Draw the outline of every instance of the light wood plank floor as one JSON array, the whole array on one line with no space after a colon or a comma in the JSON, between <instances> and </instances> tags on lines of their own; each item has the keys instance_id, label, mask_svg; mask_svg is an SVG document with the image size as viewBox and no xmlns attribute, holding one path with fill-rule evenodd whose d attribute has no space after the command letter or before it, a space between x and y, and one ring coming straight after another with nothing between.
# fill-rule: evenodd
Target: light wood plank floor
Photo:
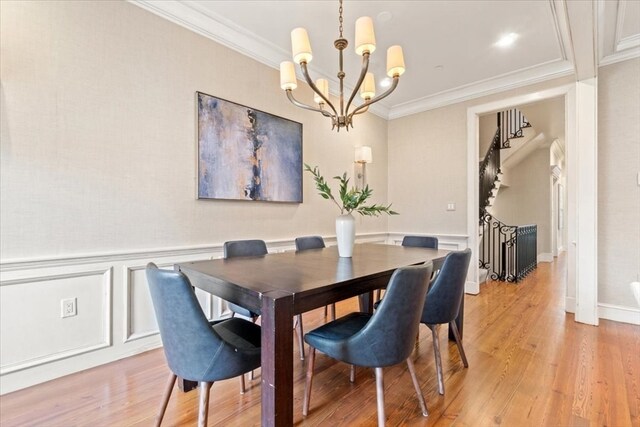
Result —
<instances>
[{"instance_id":1,"label":"light wood plank floor","mask_svg":"<svg viewBox=\"0 0 640 427\"><path fill-rule=\"evenodd\" d=\"M446 395L441 397L437 391L431 335L423 325L414 358L417 372L430 414L426 419L421 416L406 365L387 369L385 375L387 425L446 426L450 425L473 426L640 426L640 327L607 321L596 327L574 323L572 315L563 312L564 279L562 259L552 264L542 263L520 286L495 282L483 285L479 296L467 296L464 342L470 367L463 369L455 345L446 342L446 333L441 333ZM0 397L0 424L4 427L19 425L55 426L141 426L152 425L168 373L161 349L143 354ZM301 414L304 379L304 365L295 352L295 425L313 426L328 425L335 426L376 425L375 381L371 370L359 369L355 384L348 383L349 367L318 354L310 414L304 419ZM214 384L211 393L209 425L240 426L260 425L260 377L259 372L246 394L239 395L239 381L235 379ZM164 425L195 425L197 418L197 391L185 394L175 390L169 405ZM322 309L303 315L307 331L324 322ZM355 299L338 304L338 315L356 309Z\"/></svg>"}]
</instances>

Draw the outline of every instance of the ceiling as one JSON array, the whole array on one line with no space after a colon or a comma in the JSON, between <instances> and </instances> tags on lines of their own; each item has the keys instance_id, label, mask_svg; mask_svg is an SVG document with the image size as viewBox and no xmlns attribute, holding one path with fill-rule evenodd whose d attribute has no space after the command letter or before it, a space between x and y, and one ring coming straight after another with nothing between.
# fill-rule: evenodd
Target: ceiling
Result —
<instances>
[{"instance_id":1,"label":"ceiling","mask_svg":"<svg viewBox=\"0 0 640 427\"><path fill-rule=\"evenodd\" d=\"M590 74L594 74L598 66L640 56L640 1L598 0L594 2L567 2L563 0L505 1L344 1L344 34L351 43L345 52L345 87L354 84L361 66L361 58L353 52L354 27L356 18L367 15L373 18L378 49L371 55L370 71L374 71L377 83L385 76L386 48L394 44L402 44L407 70L394 94L374 105L373 112L386 118L394 118L488 94L565 75L585 75L577 70L583 62L592 63ZM314 57L309 66L313 78L329 78L332 93L337 93L338 54L332 43L338 36L338 1L212 1L196 0L180 1L130 0L135 4L275 68L284 60L291 60L290 30L301 26L308 30ZM495 43L508 32L519 35L513 46L501 49ZM593 46L594 28L598 29L597 46Z\"/></svg>"}]
</instances>

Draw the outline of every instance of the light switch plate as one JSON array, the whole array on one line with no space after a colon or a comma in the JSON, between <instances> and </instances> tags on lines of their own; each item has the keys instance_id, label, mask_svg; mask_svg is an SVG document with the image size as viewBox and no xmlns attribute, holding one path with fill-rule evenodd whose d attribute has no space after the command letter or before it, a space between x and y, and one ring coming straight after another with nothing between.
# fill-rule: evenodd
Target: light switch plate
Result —
<instances>
[{"instance_id":1,"label":"light switch plate","mask_svg":"<svg viewBox=\"0 0 640 427\"><path fill-rule=\"evenodd\" d=\"M447 211L454 211L456 210L455 203L448 203L447 206Z\"/></svg>"}]
</instances>

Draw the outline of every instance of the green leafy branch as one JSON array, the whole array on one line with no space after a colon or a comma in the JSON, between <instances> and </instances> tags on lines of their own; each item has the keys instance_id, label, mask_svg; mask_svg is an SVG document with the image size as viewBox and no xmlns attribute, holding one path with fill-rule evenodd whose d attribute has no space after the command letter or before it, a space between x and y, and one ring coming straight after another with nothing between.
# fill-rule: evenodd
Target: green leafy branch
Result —
<instances>
[{"instance_id":1,"label":"green leafy branch","mask_svg":"<svg viewBox=\"0 0 640 427\"><path fill-rule=\"evenodd\" d=\"M325 179L320 173L318 166L312 168L305 163L305 170L313 175L316 186L320 196L327 200L331 200L340 210L341 214L356 212L364 216L378 216L384 213L390 215L398 215L398 212L393 211L390 203L388 206L376 204L368 205L364 205L368 198L372 196L373 190L367 185L362 189L358 189L354 187L349 188L349 179L345 173L341 176L336 176L332 178L339 181L339 197L342 204L333 196L331 189Z\"/></svg>"}]
</instances>

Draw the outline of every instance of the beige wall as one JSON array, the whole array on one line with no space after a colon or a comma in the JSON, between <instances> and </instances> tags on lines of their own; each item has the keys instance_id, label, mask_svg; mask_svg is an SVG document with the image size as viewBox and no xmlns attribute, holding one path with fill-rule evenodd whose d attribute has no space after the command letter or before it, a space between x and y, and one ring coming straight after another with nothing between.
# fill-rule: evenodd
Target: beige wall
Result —
<instances>
[{"instance_id":1,"label":"beige wall","mask_svg":"<svg viewBox=\"0 0 640 427\"><path fill-rule=\"evenodd\" d=\"M633 297L629 286L630 282L640 280L640 188L637 175L640 171L640 58L600 68L598 80L598 263L599 302L624 306L634 306Z\"/></svg>"},{"instance_id":2,"label":"beige wall","mask_svg":"<svg viewBox=\"0 0 640 427\"><path fill-rule=\"evenodd\" d=\"M470 107L531 92L573 83L573 76L566 77L516 89L420 113L390 121L388 142L389 152L389 199L403 215L389 218L389 232L443 233L467 234L467 220L466 216L467 202L467 109ZM446 211L447 202L456 203L456 211Z\"/></svg>"},{"instance_id":3,"label":"beige wall","mask_svg":"<svg viewBox=\"0 0 640 427\"><path fill-rule=\"evenodd\" d=\"M490 146L494 136L497 129L497 113L493 113L485 115L479 117L479 151L480 161L483 160Z\"/></svg>"},{"instance_id":4,"label":"beige wall","mask_svg":"<svg viewBox=\"0 0 640 427\"><path fill-rule=\"evenodd\" d=\"M199 91L304 123L304 162L319 166L326 177L353 171L354 145L372 145L375 163L368 166L367 174L376 202L387 202L387 121L368 113L356 119L355 128L348 133L331 131L328 119L292 106L280 89L278 71L125 2L42 2L2 2L1 31L1 204L1 260L211 244L227 240L252 237L267 239L288 238L307 233L333 235L336 208L316 195L312 180L304 174L304 204L286 204L196 200L195 91ZM387 231L387 218L359 220L358 232ZM299 98L312 99L307 87L297 92L307 92Z\"/></svg>"},{"instance_id":5,"label":"beige wall","mask_svg":"<svg viewBox=\"0 0 640 427\"><path fill-rule=\"evenodd\" d=\"M549 148L542 148L534 151L518 164L507 171L510 187L501 187L495 201L492 211L496 218L509 225L520 225L537 224L537 254L551 254L551 194L549 165L550 161Z\"/></svg>"}]
</instances>

